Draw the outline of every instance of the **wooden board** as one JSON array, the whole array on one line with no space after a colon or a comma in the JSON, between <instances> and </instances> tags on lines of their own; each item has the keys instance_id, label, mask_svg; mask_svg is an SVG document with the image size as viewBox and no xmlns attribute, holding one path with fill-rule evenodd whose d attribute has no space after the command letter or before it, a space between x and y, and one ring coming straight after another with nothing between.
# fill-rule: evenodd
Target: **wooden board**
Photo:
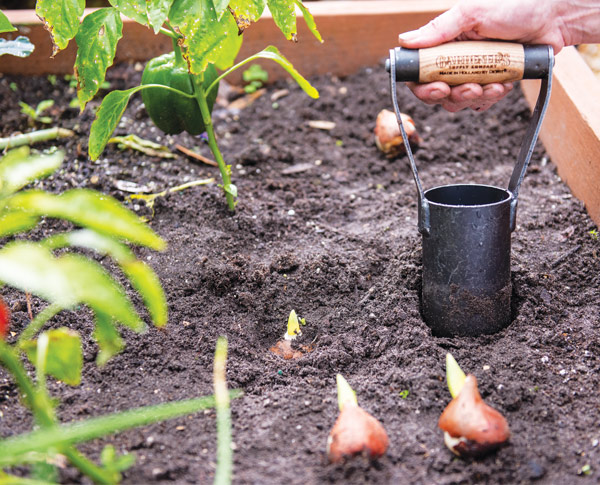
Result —
<instances>
[{"instance_id":1,"label":"wooden board","mask_svg":"<svg viewBox=\"0 0 600 485\"><path fill-rule=\"evenodd\" d=\"M559 175L571 189L574 195L585 203L588 212L596 224L600 226L600 84L578 52L572 46L561 51L556 58L551 99L541 132L540 137L553 162L557 165ZM534 106L539 90L539 81L523 81L521 85L526 98L531 106Z\"/></svg>"},{"instance_id":2,"label":"wooden board","mask_svg":"<svg viewBox=\"0 0 600 485\"><path fill-rule=\"evenodd\" d=\"M288 42L267 13L244 33L244 42L238 58L242 59L261 50L268 45L276 45L300 73L308 77L319 74L329 73L339 76L355 73L361 68L375 65L388 55L388 50L397 45L397 35L401 32L416 29L452 6L455 0L436 0L425 2L417 0L374 0L370 1L328 1L307 3L325 42L321 45L308 30L298 10L298 43ZM57 74L72 73L75 56L74 40L69 47L52 59L49 35L33 11L29 10L6 10L6 14L14 25L20 25L20 34L28 36L37 48L27 60L4 55L0 60L0 72L27 75L52 73ZM171 49L171 40L163 35L154 35L153 31L125 18L123 39L119 42L115 62L130 61L145 61ZM286 77L286 73L274 63L264 63L271 80ZM7 38L14 38L16 33L1 34Z\"/></svg>"}]
</instances>

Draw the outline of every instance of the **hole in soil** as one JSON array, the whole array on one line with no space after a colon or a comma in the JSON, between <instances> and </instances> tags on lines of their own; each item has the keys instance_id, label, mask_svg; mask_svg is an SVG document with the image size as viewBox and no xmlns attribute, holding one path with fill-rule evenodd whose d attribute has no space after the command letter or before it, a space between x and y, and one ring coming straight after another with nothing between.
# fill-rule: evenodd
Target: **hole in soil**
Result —
<instances>
[{"instance_id":1,"label":"hole in soil","mask_svg":"<svg viewBox=\"0 0 600 485\"><path fill-rule=\"evenodd\" d=\"M510 198L511 194L506 190L491 186L467 184L462 184L458 185L450 185L433 188L425 192L425 196L428 201L432 203L451 206L475 206L488 205L500 203Z\"/></svg>"},{"instance_id":2,"label":"hole in soil","mask_svg":"<svg viewBox=\"0 0 600 485\"><path fill-rule=\"evenodd\" d=\"M511 272L511 300L510 322L505 329L512 324L518 316L522 305L525 300L520 291L520 284L518 280L518 276L513 272ZM419 313L422 320L426 324L423 313L422 284L422 275L420 272L415 280L413 287L417 292L418 296Z\"/></svg>"}]
</instances>

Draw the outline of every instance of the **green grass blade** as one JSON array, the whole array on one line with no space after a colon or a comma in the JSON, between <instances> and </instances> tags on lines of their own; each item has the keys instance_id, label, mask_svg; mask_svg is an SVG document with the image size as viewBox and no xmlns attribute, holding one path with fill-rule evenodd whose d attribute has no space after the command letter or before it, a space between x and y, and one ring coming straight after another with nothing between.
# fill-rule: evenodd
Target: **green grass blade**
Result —
<instances>
[{"instance_id":1,"label":"green grass blade","mask_svg":"<svg viewBox=\"0 0 600 485\"><path fill-rule=\"evenodd\" d=\"M214 393L216 406L217 420L217 465L214 482L215 485L230 485L232 480L233 454L231 444L231 417L229 403L229 393L227 392L226 373L227 347L227 339L221 335L217 341L214 362Z\"/></svg>"},{"instance_id":2,"label":"green grass blade","mask_svg":"<svg viewBox=\"0 0 600 485\"><path fill-rule=\"evenodd\" d=\"M93 418L80 422L71 423L51 428L42 429L0 441L0 466L10 466L20 463L21 457L31 452L44 451L50 448L58 448L95 439L129 429L154 423L201 411L215 406L215 399L211 396L167 403L129 410L101 417ZM230 396L234 398L241 396L241 391L231 391Z\"/></svg>"}]
</instances>

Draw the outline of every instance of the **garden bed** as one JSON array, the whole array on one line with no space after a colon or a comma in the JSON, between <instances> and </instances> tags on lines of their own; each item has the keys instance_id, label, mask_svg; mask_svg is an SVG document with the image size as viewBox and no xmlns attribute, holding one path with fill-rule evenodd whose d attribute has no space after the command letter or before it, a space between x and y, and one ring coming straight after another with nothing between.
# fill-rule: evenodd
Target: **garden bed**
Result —
<instances>
[{"instance_id":1,"label":"garden bed","mask_svg":"<svg viewBox=\"0 0 600 485\"><path fill-rule=\"evenodd\" d=\"M56 382L50 390L61 397L60 418L69 421L152 403L212 393L212 360L217 336L229 337L228 385L245 390L243 397L232 402L236 483L529 483L574 483L587 464L594 481L600 472L598 405L600 334L600 242L588 234L595 226L581 203L571 195L540 145L536 150L520 192L518 226L512 238L513 324L496 335L474 338L434 338L420 316L421 241L416 228L416 192L405 156L389 161L375 148L372 133L378 110L390 107L388 77L380 63L346 78L323 76L312 79L322 96L312 101L295 86L280 80L251 106L236 113L221 108L214 113L218 136L241 197L235 215L230 215L217 184L193 188L157 199L151 225L170 245L164 253L137 251L156 271L167 293L171 317L165 331L152 328L142 336L126 333L128 347L103 368L96 368L92 315L86 310L62 313L51 322L79 329L84 339L85 364L82 384L75 389ZM124 200L129 194L118 189L124 181L148 186L153 192L218 173L183 156L167 161L109 146L96 163L87 159L87 135L97 100L81 115L67 104L73 96L60 76L53 87L46 77L0 77L1 137L28 128L17 103L54 99L53 122L76 131L78 137L57 142L67 153L64 169L42 185L55 193L74 187L91 187ZM412 115L424 140L416 155L425 188L459 181L507 186L530 111L519 90L487 113L450 113L421 104L402 88L399 99L402 110ZM137 454L137 463L125 473L124 483L212 483L215 466L216 435L214 410L136 430L80 447L96 458L106 442ZM445 447L436 421L450 398L444 382L444 356L450 350L464 369L477 375L483 398L506 415L512 431L511 444L485 459L471 463L456 459ZM327 435L337 415L334 374L341 371L358 393L359 403L382 421L392 442L387 454L376 463L360 458L343 465L328 465L325 450ZM138 97L134 97L116 134L131 133L169 145L180 143L210 157L208 147L190 136L166 137L152 125ZM302 338L315 349L296 361L284 361L268 350L283 334L291 308L307 321ZM16 389L1 370L0 434L4 437L30 429L32 419L18 406ZM137 83L141 72L124 63L109 71L110 88L123 89ZM24 296L4 288L1 293L13 309L14 330L18 332L28 320ZM307 126L309 120L333 121L336 126L327 132ZM82 481L71 468L61 471L64 482ZM127 204L141 215L153 216L144 204ZM291 92L274 103L270 96L282 88Z\"/></svg>"}]
</instances>

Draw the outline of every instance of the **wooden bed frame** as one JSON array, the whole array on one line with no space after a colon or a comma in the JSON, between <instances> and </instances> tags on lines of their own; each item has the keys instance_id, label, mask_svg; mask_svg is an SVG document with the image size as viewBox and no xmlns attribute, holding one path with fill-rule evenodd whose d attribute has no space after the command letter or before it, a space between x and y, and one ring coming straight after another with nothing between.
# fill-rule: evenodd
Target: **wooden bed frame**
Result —
<instances>
[{"instance_id":1,"label":"wooden bed frame","mask_svg":"<svg viewBox=\"0 0 600 485\"><path fill-rule=\"evenodd\" d=\"M320 44L307 29L302 18L298 19L298 46L286 40L267 14L243 34L245 38L240 57L246 57L269 45L277 46L302 74L308 77L320 74L343 76L357 72L363 67L381 65L390 48L395 46L398 33L419 27L455 4L454 0L358 0L354 1L327 1L308 3L325 43ZM575 196L582 200L594 222L600 226L600 83L574 48L563 49L556 59L552 97L540 137L563 179L569 186ZM13 24L19 26L19 33L2 34L2 37L13 38L18 34L27 35L36 46L36 50L29 58L23 59L7 56L0 57L0 72L8 74L35 75L72 73L75 55L74 40L69 47L52 58L49 35L32 10L4 11ZM115 62L129 61L142 62L171 49L171 41L134 22L125 19L122 38L119 43ZM539 81L523 81L522 86L526 99L533 106L537 97ZM273 63L266 63L262 66L268 71L270 81L283 77L287 74Z\"/></svg>"}]
</instances>

